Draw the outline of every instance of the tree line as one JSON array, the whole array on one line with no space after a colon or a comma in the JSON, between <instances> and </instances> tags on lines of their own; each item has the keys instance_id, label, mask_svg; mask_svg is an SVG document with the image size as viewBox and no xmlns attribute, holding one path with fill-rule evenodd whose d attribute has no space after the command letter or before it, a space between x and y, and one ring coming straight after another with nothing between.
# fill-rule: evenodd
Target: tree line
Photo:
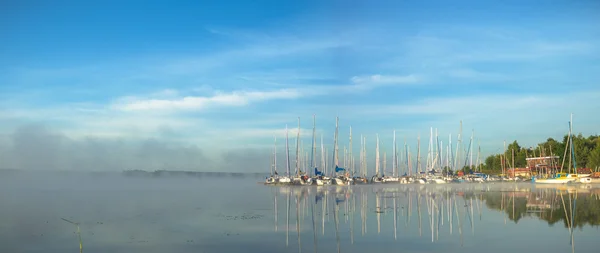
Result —
<instances>
[{"instance_id":1,"label":"tree line","mask_svg":"<svg viewBox=\"0 0 600 253\"><path fill-rule=\"evenodd\" d=\"M550 138L534 147L521 147L516 140L509 144L504 153L490 155L486 158L484 163L476 169L486 173L495 174L502 173L502 163L503 155L505 158L504 168L525 168L527 164L526 158L530 157L551 156L559 156L558 164L561 165L565 156L568 160L571 155L570 149L565 152L566 144L569 140L568 134L560 141ZM577 168L589 168L593 171L600 169L600 137L597 135L592 135L585 137L581 134L572 136L576 164ZM565 170L567 166L568 162L565 162ZM513 162L513 153L514 155L514 165Z\"/></svg>"}]
</instances>

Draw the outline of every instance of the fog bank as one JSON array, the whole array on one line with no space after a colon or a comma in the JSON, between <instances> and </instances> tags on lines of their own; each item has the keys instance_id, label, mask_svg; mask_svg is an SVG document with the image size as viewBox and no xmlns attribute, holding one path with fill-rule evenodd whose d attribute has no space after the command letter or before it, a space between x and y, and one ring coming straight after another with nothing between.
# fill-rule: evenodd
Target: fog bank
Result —
<instances>
[{"instance_id":1,"label":"fog bank","mask_svg":"<svg viewBox=\"0 0 600 253\"><path fill-rule=\"evenodd\" d=\"M269 155L271 151L266 149L236 147L222 152L209 152L217 155L208 155L204 150L212 147L199 147L189 143L183 144L157 138L138 140L119 138L109 138L87 137L79 139L70 138L65 134L43 125L25 125L17 128L5 138L0 139L0 169L39 170L74 170L87 171L158 170L215 171L238 172L256 172L267 171L269 167Z\"/></svg>"}]
</instances>

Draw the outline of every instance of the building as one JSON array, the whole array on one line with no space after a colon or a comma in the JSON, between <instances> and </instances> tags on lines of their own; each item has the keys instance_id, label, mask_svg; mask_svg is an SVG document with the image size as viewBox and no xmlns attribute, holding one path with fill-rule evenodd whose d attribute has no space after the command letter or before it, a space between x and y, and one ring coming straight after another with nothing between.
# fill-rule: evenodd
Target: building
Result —
<instances>
[{"instance_id":1,"label":"building","mask_svg":"<svg viewBox=\"0 0 600 253\"><path fill-rule=\"evenodd\" d=\"M527 164L527 169L529 169L531 173L538 174L551 174L555 173L560 169L559 156L546 156L542 157L536 157L526 158Z\"/></svg>"},{"instance_id":2,"label":"building","mask_svg":"<svg viewBox=\"0 0 600 253\"><path fill-rule=\"evenodd\" d=\"M531 170L528 168L510 168L512 169L508 169L507 172L508 177L531 177Z\"/></svg>"},{"instance_id":3,"label":"building","mask_svg":"<svg viewBox=\"0 0 600 253\"><path fill-rule=\"evenodd\" d=\"M531 170L528 168L511 168L506 171L508 177L530 177L531 175Z\"/></svg>"}]
</instances>

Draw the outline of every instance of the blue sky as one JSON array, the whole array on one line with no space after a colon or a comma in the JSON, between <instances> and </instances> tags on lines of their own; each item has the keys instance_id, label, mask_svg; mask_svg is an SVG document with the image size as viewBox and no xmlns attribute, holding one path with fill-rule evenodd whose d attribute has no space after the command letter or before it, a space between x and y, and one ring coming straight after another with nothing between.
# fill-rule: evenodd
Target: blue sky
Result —
<instances>
[{"instance_id":1,"label":"blue sky","mask_svg":"<svg viewBox=\"0 0 600 253\"><path fill-rule=\"evenodd\" d=\"M22 126L36 124L75 141L89 138L130 142L152 139L180 145L194 145L211 156L220 156L233 150L262 149L270 145L274 136L284 137L286 124L295 129L299 117L308 144L312 115L316 114L318 131L330 146L336 115L340 117L341 145L345 145L350 125L355 136L363 134L372 142L378 132L384 144L390 148L392 131L396 129L400 139L415 145L417 136L427 139L430 127L437 128L444 140L458 133L461 119L467 136L473 129L484 154L496 152L505 140L521 140L526 145L533 145L550 136L559 137L566 133L569 114L574 113L575 132L597 134L600 120L594 116L600 108L600 15L597 1L425 1L180 1L28 1L23 3L12 1L4 4L0 24L3 40L0 46L0 141L7 151L16 142L13 133Z\"/></svg>"}]
</instances>

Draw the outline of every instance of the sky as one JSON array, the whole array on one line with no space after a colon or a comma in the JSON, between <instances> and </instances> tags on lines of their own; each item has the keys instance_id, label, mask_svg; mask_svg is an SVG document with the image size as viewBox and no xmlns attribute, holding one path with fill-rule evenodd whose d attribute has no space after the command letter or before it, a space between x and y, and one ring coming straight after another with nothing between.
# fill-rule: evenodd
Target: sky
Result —
<instances>
[{"instance_id":1,"label":"sky","mask_svg":"<svg viewBox=\"0 0 600 253\"><path fill-rule=\"evenodd\" d=\"M289 129L292 160L295 155L295 142L299 118L302 144L307 151L311 147L312 118L315 114L318 146L322 135L329 157L335 129L335 117L339 117L339 149L349 144L350 126L353 134L353 153L358 156L361 135L365 136L369 162L374 163L375 139L379 135L382 151L391 154L394 129L400 146L406 141L415 155L419 136L423 153L427 152L431 129L438 131L443 148L448 145L450 134L454 145L462 122L464 150L472 133L483 157L502 150L504 141L518 140L524 146L533 146L549 137L560 138L567 133L569 117L573 114L574 131L585 135L598 134L600 123L597 113L600 107L600 2L592 1L302 1L57 1L3 1L0 19L0 168L81 170L176 169L207 171L268 171L274 141L277 137L279 168L283 167L286 125Z\"/></svg>"}]
</instances>

